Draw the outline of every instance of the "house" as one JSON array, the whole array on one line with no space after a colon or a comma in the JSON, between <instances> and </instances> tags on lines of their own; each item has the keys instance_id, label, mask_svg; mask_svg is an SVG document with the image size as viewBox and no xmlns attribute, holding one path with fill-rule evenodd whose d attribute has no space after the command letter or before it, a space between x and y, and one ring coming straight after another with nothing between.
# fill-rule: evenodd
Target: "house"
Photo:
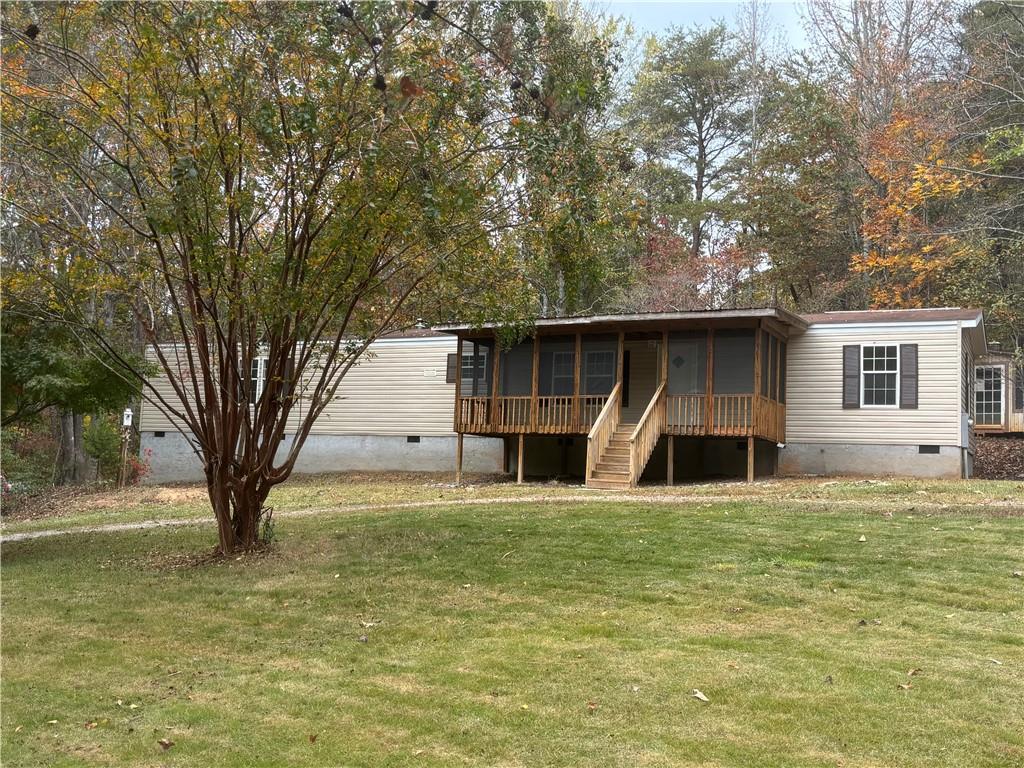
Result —
<instances>
[{"instance_id":1,"label":"house","mask_svg":"<svg viewBox=\"0 0 1024 768\"><path fill-rule=\"evenodd\" d=\"M930 477L970 476L974 452L975 362L986 350L983 320L979 310L945 309L839 312L805 315L769 308L538 319L530 337L506 344L503 328L458 325L394 336L373 342L368 358L350 371L305 445L295 471L410 470L461 472L510 472L523 477L577 476L592 487L627 488L642 482L667 482L704 477L787 475L912 475ZM201 479L200 466L165 416L146 405L140 417L143 450L150 449L154 481Z\"/></svg>"},{"instance_id":2,"label":"house","mask_svg":"<svg viewBox=\"0 0 1024 768\"><path fill-rule=\"evenodd\" d=\"M982 434L1024 433L1024 364L1015 360L1013 355L990 348L987 354L982 355L977 359L974 370L975 405L976 417L975 428Z\"/></svg>"},{"instance_id":3,"label":"house","mask_svg":"<svg viewBox=\"0 0 1024 768\"><path fill-rule=\"evenodd\" d=\"M458 434L504 438L509 463L521 480L524 475L579 474L593 487L626 488L643 480L672 482L679 477L784 474L889 474L956 478L970 474L973 451L973 361L986 348L981 312L956 309L838 312L799 316L781 309L747 309L542 319L535 324L535 336L497 353L499 328L458 326L442 329L457 336L463 371L456 385L455 429Z\"/></svg>"}]
</instances>

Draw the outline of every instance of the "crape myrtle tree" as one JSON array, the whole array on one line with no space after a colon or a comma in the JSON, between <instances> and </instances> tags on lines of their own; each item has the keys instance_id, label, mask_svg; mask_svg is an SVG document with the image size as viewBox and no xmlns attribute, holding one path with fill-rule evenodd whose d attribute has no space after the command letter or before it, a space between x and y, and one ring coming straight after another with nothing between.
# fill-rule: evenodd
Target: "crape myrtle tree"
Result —
<instances>
[{"instance_id":1,"label":"crape myrtle tree","mask_svg":"<svg viewBox=\"0 0 1024 768\"><path fill-rule=\"evenodd\" d=\"M132 310L155 369L169 380L169 389L156 390L140 366L122 358L115 372L144 382L143 398L177 422L202 462L223 554L257 546L269 489L288 478L313 425L375 338L423 319L507 319L531 310L518 242L526 228L542 226L557 204L522 215L526 163L552 136L545 87L581 94L602 86L594 41L561 36L561 56L588 66L556 68L564 82L540 82L535 54L552 10L536 3L118 3L6 6L3 10L5 159L44 168L86 191L98 206L84 238L60 213L23 195L16 206L21 224L69 240L77 250L79 267L68 276L43 263L35 276L52 291L47 310L115 359L118 351L79 305L79 296L103 290ZM572 116L572 101L559 106L560 134Z\"/></svg>"}]
</instances>

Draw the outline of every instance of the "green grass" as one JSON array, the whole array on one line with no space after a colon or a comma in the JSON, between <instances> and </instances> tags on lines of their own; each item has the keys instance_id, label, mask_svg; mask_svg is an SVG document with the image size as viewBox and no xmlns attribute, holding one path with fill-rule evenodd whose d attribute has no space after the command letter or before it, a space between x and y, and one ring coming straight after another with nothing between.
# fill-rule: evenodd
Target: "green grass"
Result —
<instances>
[{"instance_id":1,"label":"green grass","mask_svg":"<svg viewBox=\"0 0 1024 768\"><path fill-rule=\"evenodd\" d=\"M211 527L81 535L5 544L3 551L2 765L245 766L251 765L754 766L1018 766L1024 755L1024 580L1011 575L1024 567L1024 516L957 506L934 514L879 509L839 500L827 507L792 501L785 492L756 501L638 504L602 502L440 507L281 519L276 548L268 555L194 566L187 558L213 544ZM711 700L704 704L690 695L696 687Z\"/></svg>"},{"instance_id":2,"label":"green grass","mask_svg":"<svg viewBox=\"0 0 1024 768\"><path fill-rule=\"evenodd\" d=\"M824 504L840 499L859 505L891 505L901 508L947 505L984 507L1011 504L1024 509L1024 483L1012 481L972 481L769 479L751 485L741 482L686 483L670 488L660 485L645 486L631 493L644 497L659 496L706 497L716 499L762 499L771 503L800 500ZM298 476L273 489L267 503L281 513L353 505L522 497L598 495L575 484L529 482L521 486L508 482L499 482L492 476L472 478L464 487L453 487L450 474L394 474L384 483L372 474L351 473L330 475ZM35 505L29 504L13 516L0 520L0 531L5 534L58 528L62 529L153 520L212 519L205 487L197 485L147 486L89 494L49 504L60 513L36 516Z\"/></svg>"}]
</instances>

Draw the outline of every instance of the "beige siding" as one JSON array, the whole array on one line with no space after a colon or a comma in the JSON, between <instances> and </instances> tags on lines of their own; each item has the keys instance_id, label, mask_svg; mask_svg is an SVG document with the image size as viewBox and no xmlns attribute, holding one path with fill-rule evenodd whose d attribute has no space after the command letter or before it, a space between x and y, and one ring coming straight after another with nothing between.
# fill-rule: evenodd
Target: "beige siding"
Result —
<instances>
[{"instance_id":1,"label":"beige siding","mask_svg":"<svg viewBox=\"0 0 1024 768\"><path fill-rule=\"evenodd\" d=\"M960 441L960 328L956 322L853 325L824 324L812 325L805 333L791 338L788 347L787 388L787 442L884 444L893 445L925 444L958 445ZM917 409L881 408L842 409L842 348L844 344L917 343L919 353L919 397Z\"/></svg>"},{"instance_id":2,"label":"beige siding","mask_svg":"<svg viewBox=\"0 0 1024 768\"><path fill-rule=\"evenodd\" d=\"M454 384L445 383L447 355L456 351L456 339L447 337L430 337L380 340L371 345L370 354L348 372L336 396L313 425L312 434L404 435L441 436L453 435ZM143 431L174 430L174 425L151 404L143 403L139 429ZM163 375L152 378L154 385L173 403L177 402L170 383ZM306 404L300 400L289 421L289 430L296 430L299 417L306 412Z\"/></svg>"},{"instance_id":3,"label":"beige siding","mask_svg":"<svg viewBox=\"0 0 1024 768\"><path fill-rule=\"evenodd\" d=\"M429 337L377 341L371 345L372 356L350 370L338 391L337 399L329 405L313 427L314 434L420 435L453 435L454 394L455 384L446 384L447 354L457 351L454 337Z\"/></svg>"},{"instance_id":4,"label":"beige siding","mask_svg":"<svg viewBox=\"0 0 1024 768\"><path fill-rule=\"evenodd\" d=\"M659 383L659 374L660 342L646 341L627 341L624 348L629 351L630 361L630 370L629 374L630 394L629 407L622 409L621 420L626 423L637 423L646 409Z\"/></svg>"}]
</instances>

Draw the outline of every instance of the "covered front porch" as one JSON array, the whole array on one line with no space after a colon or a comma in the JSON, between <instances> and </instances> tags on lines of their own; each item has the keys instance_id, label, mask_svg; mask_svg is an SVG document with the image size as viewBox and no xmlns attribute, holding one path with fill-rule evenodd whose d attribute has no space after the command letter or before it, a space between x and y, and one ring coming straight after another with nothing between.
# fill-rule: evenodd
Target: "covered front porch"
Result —
<instances>
[{"instance_id":1,"label":"covered front porch","mask_svg":"<svg viewBox=\"0 0 1024 768\"><path fill-rule=\"evenodd\" d=\"M500 436L517 440L517 477L522 480L525 436L587 436L586 484L599 487L635 486L662 435L746 439L749 445L748 480L754 476L753 445L756 439L780 444L785 438L785 374L787 338L807 327L800 318L777 308L549 319L538 321L530 338L503 346L497 328L444 328L458 336L454 428L460 437L465 434ZM668 440L668 480L671 484L674 440ZM455 460L460 475L461 448Z\"/></svg>"}]
</instances>

